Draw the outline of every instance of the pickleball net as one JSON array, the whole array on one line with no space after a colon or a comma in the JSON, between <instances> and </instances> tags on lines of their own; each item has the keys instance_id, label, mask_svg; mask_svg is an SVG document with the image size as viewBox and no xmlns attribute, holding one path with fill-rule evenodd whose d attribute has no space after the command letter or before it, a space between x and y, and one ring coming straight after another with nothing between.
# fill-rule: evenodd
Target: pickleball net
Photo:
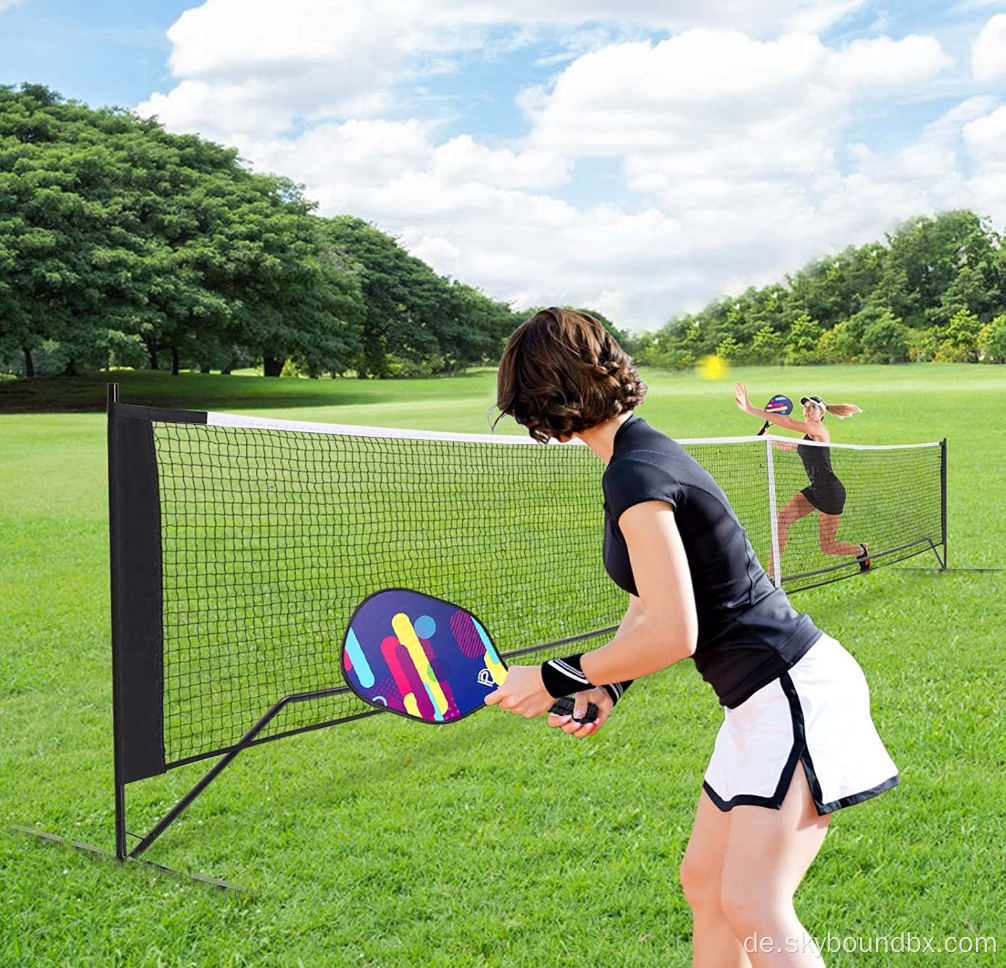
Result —
<instances>
[{"instance_id":1,"label":"pickleball net","mask_svg":"<svg viewBox=\"0 0 1006 968\"><path fill-rule=\"evenodd\" d=\"M346 623L361 600L384 587L405 587L460 604L478 616L508 659L532 651L540 658L601 645L625 612L625 596L608 578L601 563L603 532L602 463L582 444L541 446L522 436L449 434L281 421L198 411L160 410L109 402L109 442L117 788L182 764L374 713L344 686L338 656ZM945 446L938 444L878 448L832 445L830 458L849 495L838 537L868 544L876 567L945 546ZM775 561L784 589L797 590L861 572L854 558L825 555L819 545L816 516L793 525L784 555L778 556L777 513L807 482L799 456L773 437L745 437L679 441L723 487L763 564Z\"/></svg>"}]
</instances>

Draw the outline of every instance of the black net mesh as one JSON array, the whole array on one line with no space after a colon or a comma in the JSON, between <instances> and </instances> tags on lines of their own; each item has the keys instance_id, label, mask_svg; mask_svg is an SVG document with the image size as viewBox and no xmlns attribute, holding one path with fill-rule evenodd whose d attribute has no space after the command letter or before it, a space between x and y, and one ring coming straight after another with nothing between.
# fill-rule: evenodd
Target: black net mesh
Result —
<instances>
[{"instance_id":1,"label":"black net mesh","mask_svg":"<svg viewBox=\"0 0 1006 968\"><path fill-rule=\"evenodd\" d=\"M601 562L603 514L600 486L601 465L587 447L559 447L305 433L159 422L154 426L162 515L165 752L170 764L231 746L281 696L340 686L339 652L345 625L357 605L370 593L389 586L410 587L466 606L482 620L504 653L612 627L620 619L625 597L605 576ZM267 737L371 710L349 693L288 707L263 733Z\"/></svg>"},{"instance_id":2,"label":"black net mesh","mask_svg":"<svg viewBox=\"0 0 1006 968\"><path fill-rule=\"evenodd\" d=\"M798 511L812 511L791 523L784 542L785 522L779 524L783 586L789 593L861 572L856 557L860 544L867 544L873 567L881 567L928 550L942 541L941 447L937 446L864 449L804 446L813 471L827 457L840 486L828 481L812 488L803 459L791 443L772 446L777 509L784 520ZM819 513L815 503L826 513L842 508L840 516ZM810 493L797 497L808 488Z\"/></svg>"},{"instance_id":3,"label":"black net mesh","mask_svg":"<svg viewBox=\"0 0 1006 968\"><path fill-rule=\"evenodd\" d=\"M405 586L461 604L479 616L505 656L531 650L545 655L573 651L559 640L584 639L618 624L627 598L606 576L601 561L603 530L602 465L588 448L341 434L160 422L154 424L162 533L165 757L169 767L231 747L281 697L341 686L339 651L346 622L362 599L383 587ZM921 550L906 543L940 536L939 448L910 451L832 451L834 467L850 493L839 536L869 543L878 563ZM689 442L686 447L722 485L763 564L771 561L772 536L766 443ZM859 572L852 558L829 558L819 551L816 516L792 526L782 565L787 587L804 587L834 577L826 568ZM265 729L263 740L373 711L348 692L289 706ZM774 454L779 507L808 482L798 456L790 451Z\"/></svg>"}]
</instances>

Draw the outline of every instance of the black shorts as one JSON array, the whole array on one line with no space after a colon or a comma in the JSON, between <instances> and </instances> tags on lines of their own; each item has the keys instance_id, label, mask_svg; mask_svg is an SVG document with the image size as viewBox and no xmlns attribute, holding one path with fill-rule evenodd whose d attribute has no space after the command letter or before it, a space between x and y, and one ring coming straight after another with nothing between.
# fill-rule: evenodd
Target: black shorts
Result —
<instances>
[{"instance_id":1,"label":"black shorts","mask_svg":"<svg viewBox=\"0 0 1006 968\"><path fill-rule=\"evenodd\" d=\"M846 499L846 489L842 483L836 476L828 480L804 488L801 492L813 507L823 513L831 515L838 515L843 512Z\"/></svg>"}]
</instances>

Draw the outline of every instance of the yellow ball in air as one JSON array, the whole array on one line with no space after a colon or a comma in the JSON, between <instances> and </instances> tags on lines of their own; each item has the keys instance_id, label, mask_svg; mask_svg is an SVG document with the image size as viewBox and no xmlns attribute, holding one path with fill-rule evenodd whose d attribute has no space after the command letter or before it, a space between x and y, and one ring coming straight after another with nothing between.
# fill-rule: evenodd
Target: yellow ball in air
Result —
<instances>
[{"instance_id":1,"label":"yellow ball in air","mask_svg":"<svg viewBox=\"0 0 1006 968\"><path fill-rule=\"evenodd\" d=\"M706 355L699 360L697 366L697 370L700 376L706 379L713 380L721 380L727 377L729 373L729 365L725 358L718 355Z\"/></svg>"}]
</instances>

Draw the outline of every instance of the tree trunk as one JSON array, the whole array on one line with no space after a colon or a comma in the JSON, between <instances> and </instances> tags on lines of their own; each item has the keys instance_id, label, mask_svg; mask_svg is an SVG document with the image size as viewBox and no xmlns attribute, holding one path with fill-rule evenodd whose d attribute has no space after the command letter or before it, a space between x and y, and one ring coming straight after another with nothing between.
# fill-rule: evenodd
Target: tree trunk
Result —
<instances>
[{"instance_id":1,"label":"tree trunk","mask_svg":"<svg viewBox=\"0 0 1006 968\"><path fill-rule=\"evenodd\" d=\"M233 368L234 368L235 362L232 360L227 363L221 370L221 375L230 375Z\"/></svg>"},{"instance_id":2,"label":"tree trunk","mask_svg":"<svg viewBox=\"0 0 1006 968\"><path fill-rule=\"evenodd\" d=\"M145 340L148 351L150 362L150 369L154 370L158 370L157 346L152 342Z\"/></svg>"},{"instance_id":3,"label":"tree trunk","mask_svg":"<svg viewBox=\"0 0 1006 968\"><path fill-rule=\"evenodd\" d=\"M35 377L35 372L31 351L28 347L24 347L23 351L25 363L25 371L26 377Z\"/></svg>"},{"instance_id":4,"label":"tree trunk","mask_svg":"<svg viewBox=\"0 0 1006 968\"><path fill-rule=\"evenodd\" d=\"M209 374L211 371L211 367L209 363L204 363L200 369L201 374Z\"/></svg>"},{"instance_id":5,"label":"tree trunk","mask_svg":"<svg viewBox=\"0 0 1006 968\"><path fill-rule=\"evenodd\" d=\"M373 333L364 337L363 346L362 377L371 376L379 380L388 376L386 341L383 335Z\"/></svg>"},{"instance_id":6,"label":"tree trunk","mask_svg":"<svg viewBox=\"0 0 1006 968\"><path fill-rule=\"evenodd\" d=\"M284 360L268 356L264 356L264 376L269 377L278 377L281 375L284 363Z\"/></svg>"},{"instance_id":7,"label":"tree trunk","mask_svg":"<svg viewBox=\"0 0 1006 968\"><path fill-rule=\"evenodd\" d=\"M75 359L71 358L67 363L63 373L64 376L71 377L77 376L77 365Z\"/></svg>"},{"instance_id":8,"label":"tree trunk","mask_svg":"<svg viewBox=\"0 0 1006 968\"><path fill-rule=\"evenodd\" d=\"M179 375L180 369L180 364L179 353L176 347L171 347L172 363L171 375L175 376Z\"/></svg>"}]
</instances>

